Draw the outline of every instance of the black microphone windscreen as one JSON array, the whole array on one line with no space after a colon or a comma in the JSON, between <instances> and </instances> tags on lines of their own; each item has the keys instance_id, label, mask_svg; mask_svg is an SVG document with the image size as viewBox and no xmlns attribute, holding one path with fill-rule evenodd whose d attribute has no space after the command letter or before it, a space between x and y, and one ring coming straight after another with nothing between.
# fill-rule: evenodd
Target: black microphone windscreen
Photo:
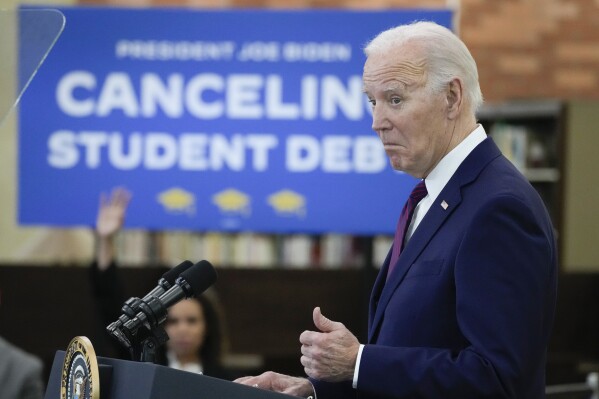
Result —
<instances>
[{"instance_id":1,"label":"black microphone windscreen","mask_svg":"<svg viewBox=\"0 0 599 399\"><path fill-rule=\"evenodd\" d=\"M202 260L194 265L194 266L181 273L180 277L186 281L191 287L195 296L199 295L216 282L217 276L215 269L208 261Z\"/></svg>"},{"instance_id":2,"label":"black microphone windscreen","mask_svg":"<svg viewBox=\"0 0 599 399\"><path fill-rule=\"evenodd\" d=\"M162 278L166 280L170 285L173 285L178 277L184 272L194 265L193 264L190 260L185 260L185 261L181 263L177 266L169 270L162 275Z\"/></svg>"}]
</instances>

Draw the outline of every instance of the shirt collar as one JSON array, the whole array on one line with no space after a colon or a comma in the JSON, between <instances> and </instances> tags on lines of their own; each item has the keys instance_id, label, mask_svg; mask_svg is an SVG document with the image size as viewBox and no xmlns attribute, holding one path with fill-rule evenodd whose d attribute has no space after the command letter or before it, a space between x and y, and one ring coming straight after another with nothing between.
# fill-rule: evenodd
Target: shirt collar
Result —
<instances>
[{"instance_id":1,"label":"shirt collar","mask_svg":"<svg viewBox=\"0 0 599 399\"><path fill-rule=\"evenodd\" d=\"M203 374L203 366L199 363L188 363L183 365L178 361L176 356L171 350L167 351L167 356L168 366L174 369L191 372L198 374Z\"/></svg>"},{"instance_id":2,"label":"shirt collar","mask_svg":"<svg viewBox=\"0 0 599 399\"><path fill-rule=\"evenodd\" d=\"M478 144L485 140L487 136L483 127L479 124L470 134L451 151L445 155L425 179L429 200L434 201L451 178L460 165Z\"/></svg>"}]
</instances>

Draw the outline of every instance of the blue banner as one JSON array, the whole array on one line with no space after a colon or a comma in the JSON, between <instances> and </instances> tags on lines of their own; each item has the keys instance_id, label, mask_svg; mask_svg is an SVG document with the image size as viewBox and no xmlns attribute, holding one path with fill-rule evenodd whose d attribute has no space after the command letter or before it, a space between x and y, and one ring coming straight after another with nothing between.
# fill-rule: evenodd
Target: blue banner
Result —
<instances>
[{"instance_id":1,"label":"blue banner","mask_svg":"<svg viewBox=\"0 0 599 399\"><path fill-rule=\"evenodd\" d=\"M416 20L432 20L450 27L450 11L419 10L374 12L332 11L203 11L154 9L63 8L67 21L65 31L24 95L20 109L19 172L19 223L66 226L94 225L100 193L121 185L133 193L125 226L153 229L278 232L339 232L357 234L392 233L405 199L415 183L413 178L392 170L376 134L371 130L371 108L362 91L363 45L382 30Z\"/></svg>"}]
</instances>

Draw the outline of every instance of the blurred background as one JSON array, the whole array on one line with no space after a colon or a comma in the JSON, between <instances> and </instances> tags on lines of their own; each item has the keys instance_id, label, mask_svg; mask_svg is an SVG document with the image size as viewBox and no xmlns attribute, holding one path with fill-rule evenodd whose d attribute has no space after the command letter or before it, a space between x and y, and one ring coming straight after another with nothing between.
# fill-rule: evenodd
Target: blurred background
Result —
<instances>
[{"instance_id":1,"label":"blurred background","mask_svg":"<svg viewBox=\"0 0 599 399\"><path fill-rule=\"evenodd\" d=\"M477 60L485 104L478 117L508 157L524 172L546 203L558 235L561 271L557 317L548 357L548 385L584 381L588 373L599 370L599 211L599 181L594 163L599 142L599 0L433 0L311 1L297 0L281 1L145 0L7 1L7 8L24 5L58 6L132 7L136 9L172 7L178 10L329 10L408 10L416 8L451 10L454 28ZM303 232L271 232L228 229L221 231L128 228L127 224L115 239L115 252L126 296L143 296L166 269L185 259L207 259L216 266L220 278L215 288L222 307L228 339L226 363L249 373L269 369L300 375L298 335L311 326L311 310L318 304L331 319L340 320L361 337L365 337L368 294L377 271L391 243L390 233L354 234L333 231ZM94 232L95 210L86 225L58 227L19 224L19 112L10 112L0 127L0 336L45 360L46 373L56 350L65 348L72 337L80 334L90 337L99 355L115 355L97 315L89 269L96 249ZM3 74L0 84L3 93L16 91L16 61L4 60L3 67L14 69L14 73Z\"/></svg>"}]
</instances>

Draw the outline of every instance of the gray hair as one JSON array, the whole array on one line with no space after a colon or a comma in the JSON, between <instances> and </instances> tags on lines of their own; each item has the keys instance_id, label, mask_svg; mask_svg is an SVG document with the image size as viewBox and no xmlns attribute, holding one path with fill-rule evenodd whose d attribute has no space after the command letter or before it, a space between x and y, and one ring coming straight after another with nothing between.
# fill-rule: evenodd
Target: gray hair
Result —
<instances>
[{"instance_id":1,"label":"gray hair","mask_svg":"<svg viewBox=\"0 0 599 399\"><path fill-rule=\"evenodd\" d=\"M453 78L458 77L464 82L465 98L474 114L483 103L483 98L478 79L478 73L476 63L465 44L450 30L433 22L418 21L407 25L401 25L382 32L366 45L364 51L367 57L375 53L382 53L391 51L395 48L408 42L414 41L421 45L428 69L428 77L427 86L435 92L440 92Z\"/></svg>"}]
</instances>

